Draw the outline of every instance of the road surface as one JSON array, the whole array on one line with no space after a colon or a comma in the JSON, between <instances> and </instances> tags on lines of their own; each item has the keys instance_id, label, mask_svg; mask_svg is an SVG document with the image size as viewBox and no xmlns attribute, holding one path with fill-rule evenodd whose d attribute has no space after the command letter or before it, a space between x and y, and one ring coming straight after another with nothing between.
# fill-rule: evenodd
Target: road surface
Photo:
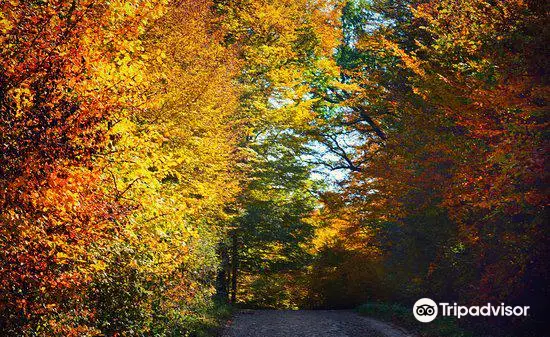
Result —
<instances>
[{"instance_id":1,"label":"road surface","mask_svg":"<svg viewBox=\"0 0 550 337\"><path fill-rule=\"evenodd\" d=\"M296 311L284 310L244 310L236 314L224 333L222 337L413 337L403 330L387 323L382 322L372 318L361 316L352 311L342 310L300 310Z\"/></svg>"}]
</instances>

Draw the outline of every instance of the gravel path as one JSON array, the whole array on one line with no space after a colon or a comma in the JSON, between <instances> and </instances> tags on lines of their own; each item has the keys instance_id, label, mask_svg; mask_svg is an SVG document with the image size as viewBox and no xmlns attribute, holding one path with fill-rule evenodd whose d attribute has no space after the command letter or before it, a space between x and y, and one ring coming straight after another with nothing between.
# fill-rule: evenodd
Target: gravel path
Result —
<instances>
[{"instance_id":1,"label":"gravel path","mask_svg":"<svg viewBox=\"0 0 550 337\"><path fill-rule=\"evenodd\" d=\"M274 310L247 310L237 313L223 337L413 337L397 327L371 318L361 316L352 311L340 310L302 310L296 311Z\"/></svg>"}]
</instances>

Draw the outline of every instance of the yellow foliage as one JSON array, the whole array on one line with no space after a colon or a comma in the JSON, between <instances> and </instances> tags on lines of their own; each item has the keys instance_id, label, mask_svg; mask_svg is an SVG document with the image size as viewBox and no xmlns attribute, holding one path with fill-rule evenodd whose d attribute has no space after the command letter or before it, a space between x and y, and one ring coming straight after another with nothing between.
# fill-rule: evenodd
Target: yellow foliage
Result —
<instances>
[{"instance_id":1,"label":"yellow foliage","mask_svg":"<svg viewBox=\"0 0 550 337\"><path fill-rule=\"evenodd\" d=\"M235 140L238 135L231 121L237 107L239 92L231 80L236 74L238 62L232 58L233 52L222 44L221 36L211 35L213 19L208 2L200 3L187 1L186 5L170 7L165 16L157 20L144 39L145 49L138 64L146 65L146 70L139 78L147 78L145 97L147 104L125 116L112 128L111 135L117 141L112 143L112 164L107 174L111 175L116 194L132 203L136 201L139 207L129 219L128 230L136 240L133 244L155 256L150 265L144 266L156 274L169 273L187 260L194 251L187 248L216 242L219 233L215 223L227 218L222 207L230 202L239 190L239 176L234 167L236 156ZM193 255L194 264L201 265L201 256ZM139 70L130 66L125 72L139 74Z\"/></svg>"}]
</instances>

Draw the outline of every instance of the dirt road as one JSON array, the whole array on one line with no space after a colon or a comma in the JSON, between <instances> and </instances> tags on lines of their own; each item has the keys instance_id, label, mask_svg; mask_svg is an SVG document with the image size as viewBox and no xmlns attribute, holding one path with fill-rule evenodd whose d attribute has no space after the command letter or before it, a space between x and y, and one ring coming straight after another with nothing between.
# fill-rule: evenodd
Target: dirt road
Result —
<instances>
[{"instance_id":1,"label":"dirt road","mask_svg":"<svg viewBox=\"0 0 550 337\"><path fill-rule=\"evenodd\" d=\"M275 310L246 310L237 314L222 337L413 337L395 326L370 318L361 316L352 311L338 310L318 310L314 311L306 310L293 311Z\"/></svg>"}]
</instances>

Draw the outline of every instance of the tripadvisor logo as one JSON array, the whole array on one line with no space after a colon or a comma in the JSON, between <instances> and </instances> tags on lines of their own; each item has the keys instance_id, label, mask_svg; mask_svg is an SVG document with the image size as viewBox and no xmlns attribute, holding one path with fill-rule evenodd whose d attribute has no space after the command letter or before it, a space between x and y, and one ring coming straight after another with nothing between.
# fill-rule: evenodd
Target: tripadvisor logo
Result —
<instances>
[{"instance_id":1,"label":"tripadvisor logo","mask_svg":"<svg viewBox=\"0 0 550 337\"><path fill-rule=\"evenodd\" d=\"M438 309L437 304L432 300L428 298L422 298L415 303L413 309L413 313L415 317L418 321L426 323L433 321L437 317Z\"/></svg>"},{"instance_id":2,"label":"tripadvisor logo","mask_svg":"<svg viewBox=\"0 0 550 337\"><path fill-rule=\"evenodd\" d=\"M438 306L441 310L441 316L451 316L459 318L466 316L527 316L530 306L507 306L503 303L495 306L490 303L482 306L461 306L456 303L439 303L439 304L428 298L422 298L415 303L413 307L413 314L418 321L426 323L434 320L438 314Z\"/></svg>"}]
</instances>

